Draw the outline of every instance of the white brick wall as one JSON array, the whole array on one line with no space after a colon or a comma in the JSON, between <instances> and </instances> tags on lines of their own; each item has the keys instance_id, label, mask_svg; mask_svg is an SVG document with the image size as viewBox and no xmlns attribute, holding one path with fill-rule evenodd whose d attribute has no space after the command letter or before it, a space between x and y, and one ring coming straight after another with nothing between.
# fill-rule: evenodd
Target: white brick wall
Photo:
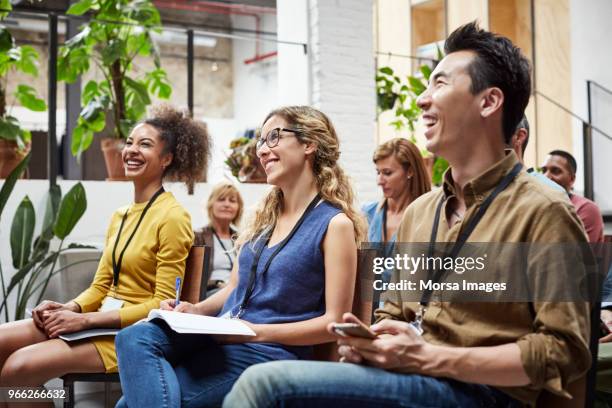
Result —
<instances>
[{"instance_id":1,"label":"white brick wall","mask_svg":"<svg viewBox=\"0 0 612 408\"><path fill-rule=\"evenodd\" d=\"M375 181L375 173L371 159L375 143L375 94L373 46L373 9L371 0L310 0L308 5L310 30L309 43L311 78L312 104L330 116L338 132L341 143L341 163L354 182L360 202L376 199L379 194Z\"/></svg>"}]
</instances>

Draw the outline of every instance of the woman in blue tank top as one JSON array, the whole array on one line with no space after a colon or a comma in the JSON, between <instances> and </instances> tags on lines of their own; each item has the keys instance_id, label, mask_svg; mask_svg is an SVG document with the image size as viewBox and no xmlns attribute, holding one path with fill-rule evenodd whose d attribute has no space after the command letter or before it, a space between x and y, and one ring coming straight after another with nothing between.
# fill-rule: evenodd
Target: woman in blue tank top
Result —
<instances>
[{"instance_id":1,"label":"woman in blue tank top","mask_svg":"<svg viewBox=\"0 0 612 408\"><path fill-rule=\"evenodd\" d=\"M326 330L327 324L340 320L343 313L351 309L356 276L357 246L365 237L365 222L353 205L354 195L347 177L338 164L339 142L334 128L327 116L312 107L294 106L274 110L264 120L260 137L257 141L257 154L266 172L267 180L274 188L265 196L247 228L237 240L240 249L237 266L232 272L229 284L211 297L195 305L183 302L176 306L173 299L162 302L161 308L180 312L241 319L255 331L256 337L179 335L159 321L138 324L120 332L116 340L123 395L117 406L191 406L196 407L219 406L241 373L251 365L273 360L311 358L312 345L332 341L333 337Z\"/></svg>"}]
</instances>

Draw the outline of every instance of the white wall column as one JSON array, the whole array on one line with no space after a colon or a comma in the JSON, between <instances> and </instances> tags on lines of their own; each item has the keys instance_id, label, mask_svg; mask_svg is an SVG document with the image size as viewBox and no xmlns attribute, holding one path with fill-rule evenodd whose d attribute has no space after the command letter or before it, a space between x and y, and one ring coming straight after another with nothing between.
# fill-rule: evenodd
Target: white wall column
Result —
<instances>
[{"instance_id":1,"label":"white wall column","mask_svg":"<svg viewBox=\"0 0 612 408\"><path fill-rule=\"evenodd\" d=\"M341 164L354 181L359 201L373 200L378 196L374 167L371 160L374 147L376 109L375 88L375 68L373 54L373 6L371 0L308 0L310 33L309 52L312 104L328 115L333 122L339 135L341 143Z\"/></svg>"}]
</instances>

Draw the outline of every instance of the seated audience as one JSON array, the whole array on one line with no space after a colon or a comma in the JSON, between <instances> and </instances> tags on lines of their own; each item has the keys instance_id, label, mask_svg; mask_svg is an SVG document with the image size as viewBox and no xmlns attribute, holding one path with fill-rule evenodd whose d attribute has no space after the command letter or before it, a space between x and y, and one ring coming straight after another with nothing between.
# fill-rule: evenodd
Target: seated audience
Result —
<instances>
[{"instance_id":1,"label":"seated audience","mask_svg":"<svg viewBox=\"0 0 612 408\"><path fill-rule=\"evenodd\" d=\"M542 168L543 173L549 178L554 181L565 189L577 213L583 224L589 239L591 243L603 242L603 230L604 232L603 219L599 207L593 201L572 192L576 176L577 167L577 163L574 157L568 152L561 150L555 150L550 152Z\"/></svg>"},{"instance_id":2,"label":"seated audience","mask_svg":"<svg viewBox=\"0 0 612 408\"><path fill-rule=\"evenodd\" d=\"M380 321L370 328L378 337L374 339L351 336L338 339L339 353L347 364L330 362L271 362L251 367L245 371L224 401L224 407L367 407L390 406L429 407L505 407L534 406L542 390L570 399L569 385L584 375L590 365L589 338L589 307L583 302L450 302L439 300L441 290L424 291L420 302L402 301L399 290L377 314ZM570 204L527 174L513 151L504 152L528 103L530 92L529 62L509 39L480 29L474 22L456 29L445 42L446 55L432 72L428 86L418 99L425 127L426 149L448 160L450 167L445 175L443 188L424 194L407 208L397 233L397 244L424 242L443 250L446 242L461 245L466 242L582 243L586 241L582 227ZM510 266L498 270L504 283L513 281L516 271ZM486 269L478 272L482 281L490 280ZM352 323L357 319L347 312L343 320ZM568 268L564 263L557 263L554 268ZM432 277L442 283L442 277L435 273Z\"/></svg>"},{"instance_id":3,"label":"seated audience","mask_svg":"<svg viewBox=\"0 0 612 408\"><path fill-rule=\"evenodd\" d=\"M72 372L89 373L117 372L117 360L113 336L96 337L70 342L59 339L59 335L97 328L121 328L129 326L148 315L149 310L159 307L160 302L174 295L176 276L183 277L186 261L193 239L190 215L177 201L172 193L164 191L162 184L165 177L185 182L190 192L206 167L209 153L209 139L206 128L168 105L162 105L155 109L152 116L136 126L127 139L122 154L126 177L132 181L134 188L133 203L118 209L112 216L106 235L104 251L91 286L73 300L63 304L46 300L33 310L33 318L0 325L0 387L40 386L50 379Z\"/></svg>"},{"instance_id":4,"label":"seated audience","mask_svg":"<svg viewBox=\"0 0 612 408\"><path fill-rule=\"evenodd\" d=\"M238 239L239 255L228 284L211 297L195 305L183 302L178 305L172 300L162 301L162 309L227 318L239 318L256 332L256 337L185 335L177 334L162 322L156 320L136 325L120 332L116 338L123 395L117 406L145 407L158 406L162 400L168 406L219 406L235 381L247 367L267 361L312 358L312 344L328 342L334 337L326 331L326 325L341 318L343 312L351 309L356 276L357 246L365 237L365 222L353 205L354 195L347 177L338 164L340 154L338 137L328 117L314 108L295 106L280 108L270 113L263 122L261 135L257 142L257 154L265 170L268 183L274 186L264 198L260 207Z\"/></svg>"},{"instance_id":5,"label":"seated audience","mask_svg":"<svg viewBox=\"0 0 612 408\"><path fill-rule=\"evenodd\" d=\"M235 259L234 241L237 231L231 227L239 224L243 210L243 201L239 191L232 183L222 182L214 187L208 198L206 206L209 224L195 233L195 243L209 246L212 250L208 265L211 272L207 287L207 296L212 295L221 288L227 285Z\"/></svg>"}]
</instances>

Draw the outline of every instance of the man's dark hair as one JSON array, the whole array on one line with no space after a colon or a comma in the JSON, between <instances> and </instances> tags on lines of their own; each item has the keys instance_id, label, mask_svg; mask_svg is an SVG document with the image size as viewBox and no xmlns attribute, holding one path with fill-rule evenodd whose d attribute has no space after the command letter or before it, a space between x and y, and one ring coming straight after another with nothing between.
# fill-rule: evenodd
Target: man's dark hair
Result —
<instances>
[{"instance_id":1,"label":"man's dark hair","mask_svg":"<svg viewBox=\"0 0 612 408\"><path fill-rule=\"evenodd\" d=\"M460 51L473 51L476 55L468 70L472 83L471 88L472 95L490 87L499 87L505 96L502 109L502 127L506 145L510 141L528 103L531 90L530 65L528 61L518 48L507 38L481 29L475 21L464 25L452 32L445 42L444 48L446 55Z\"/></svg>"},{"instance_id":2,"label":"man's dark hair","mask_svg":"<svg viewBox=\"0 0 612 408\"><path fill-rule=\"evenodd\" d=\"M527 118L524 114L522 118L516 127L515 131L514 133L518 132L523 127L526 131L526 137L524 141L521 146L521 154L524 155L526 148L528 144L530 133L529 123Z\"/></svg>"},{"instance_id":3,"label":"man's dark hair","mask_svg":"<svg viewBox=\"0 0 612 408\"><path fill-rule=\"evenodd\" d=\"M574 157L569 152L562 150L554 150L550 152L549 151L549 155L554 156L560 156L564 158L565 158L568 163L573 174L576 174L577 170L577 163Z\"/></svg>"}]
</instances>

